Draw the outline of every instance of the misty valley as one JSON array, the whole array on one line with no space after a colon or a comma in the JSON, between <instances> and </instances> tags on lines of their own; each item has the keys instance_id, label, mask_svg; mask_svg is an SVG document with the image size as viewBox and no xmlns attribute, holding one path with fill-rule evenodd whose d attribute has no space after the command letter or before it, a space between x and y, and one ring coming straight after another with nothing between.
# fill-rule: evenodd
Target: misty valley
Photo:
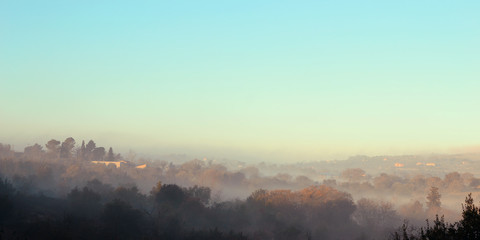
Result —
<instances>
[{"instance_id":1,"label":"misty valley","mask_svg":"<svg viewBox=\"0 0 480 240\"><path fill-rule=\"evenodd\" d=\"M115 152L113 148L98 147L94 140L78 142L70 137L62 141L53 139L44 144L35 144L20 151L5 143L0 145L0 239L284 239L288 240L303 239L480 239L480 211L475 203L480 197L480 155L470 154L449 155L445 154L390 156L354 156L344 160L276 164L267 162L249 163L235 160L207 158L195 159L175 155L152 158L139 157L132 151L123 155Z\"/></svg>"}]
</instances>

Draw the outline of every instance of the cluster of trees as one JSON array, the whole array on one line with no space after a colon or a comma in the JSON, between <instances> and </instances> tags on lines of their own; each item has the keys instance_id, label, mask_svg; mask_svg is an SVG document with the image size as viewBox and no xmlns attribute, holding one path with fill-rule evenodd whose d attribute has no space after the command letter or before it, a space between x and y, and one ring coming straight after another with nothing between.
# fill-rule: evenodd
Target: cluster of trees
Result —
<instances>
[{"instance_id":1,"label":"cluster of trees","mask_svg":"<svg viewBox=\"0 0 480 240\"><path fill-rule=\"evenodd\" d=\"M91 140L85 145L85 141L82 141L81 147L76 151L77 157L78 159L83 160L103 160L110 161L121 160L122 158L120 154L114 154L113 151L112 147L110 147L108 153L105 152L105 148L103 147L96 147L95 141Z\"/></svg>"},{"instance_id":2,"label":"cluster of trees","mask_svg":"<svg viewBox=\"0 0 480 240\"><path fill-rule=\"evenodd\" d=\"M440 219L437 214L432 226L429 220L427 220L427 226L418 228L414 226L410 227L409 228L408 223L404 223L400 230L392 234L392 239L397 240L425 240L429 239L444 240L475 240L480 239L480 208L475 205L471 193L466 197L465 202L462 206L463 209L462 214L462 219L453 223L449 223L445 221L443 215Z\"/></svg>"},{"instance_id":3,"label":"cluster of trees","mask_svg":"<svg viewBox=\"0 0 480 240\"><path fill-rule=\"evenodd\" d=\"M462 220L453 224L448 224L441 218L434 221L434 225L421 228L410 228L406 225L397 233L393 229L401 220L391 203L364 198L359 200L355 204L350 194L339 191L326 185L314 186L295 191L289 190L255 190L246 200L215 201L212 197L210 188L197 186L186 187L158 182L147 195L134 186L113 187L96 179L89 181L83 186L73 188L64 197L49 197L39 193L31 194L18 189L7 178L0 178L0 238L11 239L103 239L107 238L120 239L317 239L385 239L389 236L394 239L478 239L480 232L480 210L474 204L470 194L465 202ZM440 196L437 189L432 188L427 197L427 205L434 207L440 206Z\"/></svg>"},{"instance_id":4,"label":"cluster of trees","mask_svg":"<svg viewBox=\"0 0 480 240\"><path fill-rule=\"evenodd\" d=\"M318 174L318 170L308 174L295 176L285 172L280 172L267 177L259 171L263 165L246 165L235 170L229 169L224 165L209 161L194 160L180 164L175 164L161 161L153 162L148 162L148 169L144 169L142 176L131 170L120 170L135 182L145 191L158 180L186 186L201 185L210 187L215 193L221 191L225 197L246 197L251 192L258 188L271 189L299 189L321 183L353 194L356 198L390 196L421 200L428 193L431 187L437 187L442 193L456 193L477 191L477 187L480 186L480 178L476 178L473 174L453 172L445 174L444 178L429 175L415 174L400 176L393 174L382 173L376 176L371 176L360 168L346 169L337 176L327 178ZM85 160L121 160L122 156L113 152L111 147L108 152L102 147L97 147L93 139L87 142L83 141L81 145L76 147L74 138L69 137L62 142L52 139L45 145L46 151L38 144L26 147L23 153L14 153L9 145L0 145L0 159L22 160L35 162L41 160L43 164L52 163L64 165L66 171L58 174L72 177L86 175L91 171L103 172L99 166L95 169L78 161L72 161L66 164L62 160L68 159ZM114 183L105 178L101 180L108 183ZM20 170L18 175L22 175Z\"/></svg>"},{"instance_id":5,"label":"cluster of trees","mask_svg":"<svg viewBox=\"0 0 480 240\"><path fill-rule=\"evenodd\" d=\"M16 189L9 180L2 178L0 182L0 239L247 239L242 233L227 232L221 231L209 225L199 225L206 216L207 206L210 200L210 189L202 187L182 188L176 185L168 185L158 184L149 195L143 194L135 187L122 187L114 188L97 180L89 181L85 187L72 189L65 197L48 197L41 194L29 194Z\"/></svg>"},{"instance_id":6,"label":"cluster of trees","mask_svg":"<svg viewBox=\"0 0 480 240\"><path fill-rule=\"evenodd\" d=\"M246 197L249 193L258 188L273 189L279 188L300 189L317 183L310 178L303 175L293 176L285 173L281 173L274 176L262 176L257 167L249 166L242 169L233 171L221 164L209 161L193 160L180 164L175 164L162 161L148 162L149 168L142 172L143 176L139 176L135 171L124 169L119 170L138 183L144 191L159 179L164 182L176 183L185 186L201 185L208 186L217 192L222 191L223 196L232 197ZM94 167L84 164L80 160L104 160L111 161L124 160L120 154L115 154L110 147L107 153L104 147L98 147L93 140L87 142L83 141L80 146L76 146L75 139L68 137L63 142L53 139L47 142L44 146L37 144L25 147L24 152L14 152L9 145L0 145L0 161L4 161L12 171L7 171L8 177L13 178L14 176L29 177L29 175L41 175L36 173L40 167L36 165L57 165L62 167L53 167L53 169L62 170L58 172L54 171L50 173L56 179L66 176L73 178L80 176L89 176L92 171L102 172L103 168L99 166ZM66 162L63 160L79 160ZM101 180L109 182L108 178ZM37 170L30 170L34 166ZM78 185L79 181L73 181Z\"/></svg>"},{"instance_id":7,"label":"cluster of trees","mask_svg":"<svg viewBox=\"0 0 480 240\"><path fill-rule=\"evenodd\" d=\"M0 159L5 159L10 158L8 159L14 158L15 153L12 148L11 145L7 144L4 144L0 143Z\"/></svg>"},{"instance_id":8,"label":"cluster of trees","mask_svg":"<svg viewBox=\"0 0 480 240\"><path fill-rule=\"evenodd\" d=\"M246 200L246 206L254 213L251 221L255 225L264 226L263 239L352 239L362 235L362 227L352 220L351 216L355 211L356 207L350 194L336 190L330 187L324 185L308 187L297 191L285 190L272 190L270 191L262 189L254 191Z\"/></svg>"},{"instance_id":9,"label":"cluster of trees","mask_svg":"<svg viewBox=\"0 0 480 240\"><path fill-rule=\"evenodd\" d=\"M457 208L457 200L469 192L479 192L479 187L480 179L469 173L463 173L453 172L447 173L442 177L414 172L401 176L393 174L382 173L376 176L368 175L363 169L348 169L342 172L339 178L333 179L326 179L322 182L328 185L350 193L357 198L365 197L365 196L384 199L397 202L395 204L405 204L409 201L413 200L410 205L425 203L425 195L429 193L432 188L436 188L440 192L444 194L445 200L444 206L451 208ZM422 216L417 216L423 219L434 216L438 209L435 209ZM427 209L432 209L430 206L426 205Z\"/></svg>"},{"instance_id":10,"label":"cluster of trees","mask_svg":"<svg viewBox=\"0 0 480 240\"><path fill-rule=\"evenodd\" d=\"M183 188L177 185L157 183L148 194L143 194L135 186L115 188L96 179L88 182L85 186L72 188L65 197L50 197L40 194L29 194L15 188L9 180L2 178L0 182L0 238L11 239L137 239L335 239L352 239L367 231L350 219L356 207L349 194L324 186L311 187L297 191L279 190L256 190L245 200L237 200L217 202L212 201L210 188L196 186Z\"/></svg>"},{"instance_id":11,"label":"cluster of trees","mask_svg":"<svg viewBox=\"0 0 480 240\"><path fill-rule=\"evenodd\" d=\"M480 178L476 178L472 173L465 173L461 174L457 172L451 172L444 175L443 179L437 176L418 174L413 174L401 177L393 174L382 173L377 176L370 176L363 170L358 168L356 169L347 169L342 172L340 178L342 181L338 183L338 186L347 190L356 190L363 192L380 192L384 193L389 192L393 192L408 196L413 196L417 193L423 196L425 192L428 192L431 187L436 187L440 189L444 192L456 192L475 191L480 184ZM337 184L337 180L329 183Z\"/></svg>"},{"instance_id":12,"label":"cluster of trees","mask_svg":"<svg viewBox=\"0 0 480 240\"><path fill-rule=\"evenodd\" d=\"M418 226L427 218L444 212L440 192L445 196L476 189L480 181L471 174L449 173L442 178L435 176L417 174L401 176L383 173L373 177L360 168L346 169L337 177L326 178L303 175L293 176L287 173L278 173L268 176L261 174L259 165L244 166L235 170L213 161L197 160L176 164L160 161L155 162L140 160L140 164L147 162L148 167L143 169L134 168L135 164L119 167L94 164L89 160L120 160L121 156L96 145L93 140L76 147L74 138L67 138L63 142L52 140L45 144L46 151L38 144L26 147L23 152L15 152L10 145L0 144L0 178L10 180L3 180L0 193L0 217L6 230L1 233L8 238L21 227L27 229L44 226L40 231L57 231L59 238L77 238L84 230L72 230L79 226L94 232L91 238L101 238L119 231L121 236L172 239L189 239L201 236L206 239L336 239L353 239L357 237L386 239L405 218ZM123 222L109 226L105 221L118 210L134 222L125 221L131 228L123 226ZM73 233L60 232L64 227L70 229ZM124 229L134 229L127 233L121 233ZM399 204L401 198L410 200ZM160 184L151 189L159 181L167 184ZM110 219L123 219L117 216ZM423 229L426 234L429 227ZM36 201L42 204L31 204ZM33 222L39 225L28 225ZM56 211L52 206L59 207Z\"/></svg>"},{"instance_id":13,"label":"cluster of trees","mask_svg":"<svg viewBox=\"0 0 480 240\"><path fill-rule=\"evenodd\" d=\"M76 147L75 138L69 137L62 142L55 139L52 139L45 144L45 151L40 144L36 143L34 145L25 147L22 155L21 153L21 158L33 160L58 159L94 160L102 160L113 161L122 159L121 154L114 154L112 147L110 147L108 153L106 151L104 147L97 147L95 142L90 139L86 145L84 140L80 147ZM15 158L15 153L10 145L6 144L5 145L0 143L0 159L11 159Z\"/></svg>"}]
</instances>

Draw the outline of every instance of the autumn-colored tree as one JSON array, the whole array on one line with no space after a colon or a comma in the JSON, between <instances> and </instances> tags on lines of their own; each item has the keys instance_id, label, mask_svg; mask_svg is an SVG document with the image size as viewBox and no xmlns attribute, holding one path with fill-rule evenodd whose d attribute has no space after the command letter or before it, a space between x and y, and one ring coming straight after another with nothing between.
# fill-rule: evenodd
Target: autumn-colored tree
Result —
<instances>
[{"instance_id":1,"label":"autumn-colored tree","mask_svg":"<svg viewBox=\"0 0 480 240\"><path fill-rule=\"evenodd\" d=\"M247 201L254 202L261 202L265 203L267 198L268 192L267 190L263 189L256 189L247 199Z\"/></svg>"},{"instance_id":2,"label":"autumn-colored tree","mask_svg":"<svg viewBox=\"0 0 480 240\"><path fill-rule=\"evenodd\" d=\"M453 192L458 192L463 190L465 186L464 187L464 182L462 177L461 176L458 172L452 172L447 174L446 174L443 183L444 181L444 186L448 191Z\"/></svg>"},{"instance_id":3,"label":"autumn-colored tree","mask_svg":"<svg viewBox=\"0 0 480 240\"><path fill-rule=\"evenodd\" d=\"M161 181L158 181L155 186L154 186L150 192L150 194L154 196L159 192L163 185Z\"/></svg>"}]
</instances>

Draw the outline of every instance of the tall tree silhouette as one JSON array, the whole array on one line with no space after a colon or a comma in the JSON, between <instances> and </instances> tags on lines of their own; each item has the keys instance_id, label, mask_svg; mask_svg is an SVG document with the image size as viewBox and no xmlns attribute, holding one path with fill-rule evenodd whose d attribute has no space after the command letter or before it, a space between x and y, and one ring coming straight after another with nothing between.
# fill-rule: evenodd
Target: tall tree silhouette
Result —
<instances>
[{"instance_id":1,"label":"tall tree silhouette","mask_svg":"<svg viewBox=\"0 0 480 240\"><path fill-rule=\"evenodd\" d=\"M72 151L75 146L75 141L72 137L68 137L70 138L65 139L61 146L60 155L63 158L70 158L72 154Z\"/></svg>"},{"instance_id":2,"label":"tall tree silhouette","mask_svg":"<svg viewBox=\"0 0 480 240\"><path fill-rule=\"evenodd\" d=\"M92 153L93 151L96 147L96 145L94 141L93 140L89 140L89 141L86 146L85 149L85 159L90 160L91 160L93 154Z\"/></svg>"},{"instance_id":3,"label":"tall tree silhouette","mask_svg":"<svg viewBox=\"0 0 480 240\"><path fill-rule=\"evenodd\" d=\"M459 228L458 230L463 239L480 239L480 209L474 205L474 201L471 193L465 198L465 204L462 204L463 211L462 214L463 219L459 223Z\"/></svg>"},{"instance_id":4,"label":"tall tree silhouette","mask_svg":"<svg viewBox=\"0 0 480 240\"><path fill-rule=\"evenodd\" d=\"M93 149L92 154L93 159L96 160L103 160L103 159L105 155L105 148L103 147L100 147Z\"/></svg>"},{"instance_id":5,"label":"tall tree silhouette","mask_svg":"<svg viewBox=\"0 0 480 240\"><path fill-rule=\"evenodd\" d=\"M86 149L85 142L86 141L82 140L82 144L80 148L79 150L78 148L77 154L77 158L81 160L84 160L85 159Z\"/></svg>"},{"instance_id":6,"label":"tall tree silhouette","mask_svg":"<svg viewBox=\"0 0 480 240\"><path fill-rule=\"evenodd\" d=\"M107 155L107 161L114 161L115 159L115 155L114 155L112 147L110 147Z\"/></svg>"}]
</instances>

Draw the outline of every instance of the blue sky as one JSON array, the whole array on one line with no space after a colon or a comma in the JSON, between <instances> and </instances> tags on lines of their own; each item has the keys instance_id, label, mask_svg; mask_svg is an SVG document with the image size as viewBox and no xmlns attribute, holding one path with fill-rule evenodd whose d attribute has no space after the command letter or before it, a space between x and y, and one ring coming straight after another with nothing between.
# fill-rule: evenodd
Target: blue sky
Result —
<instances>
[{"instance_id":1,"label":"blue sky","mask_svg":"<svg viewBox=\"0 0 480 240\"><path fill-rule=\"evenodd\" d=\"M121 151L134 150L153 154L184 153L199 156L295 161L340 158L354 154L394 154L442 151L479 144L480 100L480 1L292 1L141 1L5 1L1 1L0 9L0 142L15 144L20 151L26 144L43 143L52 138L63 139L71 135L77 140L94 138L102 145L116 147Z\"/></svg>"}]
</instances>

